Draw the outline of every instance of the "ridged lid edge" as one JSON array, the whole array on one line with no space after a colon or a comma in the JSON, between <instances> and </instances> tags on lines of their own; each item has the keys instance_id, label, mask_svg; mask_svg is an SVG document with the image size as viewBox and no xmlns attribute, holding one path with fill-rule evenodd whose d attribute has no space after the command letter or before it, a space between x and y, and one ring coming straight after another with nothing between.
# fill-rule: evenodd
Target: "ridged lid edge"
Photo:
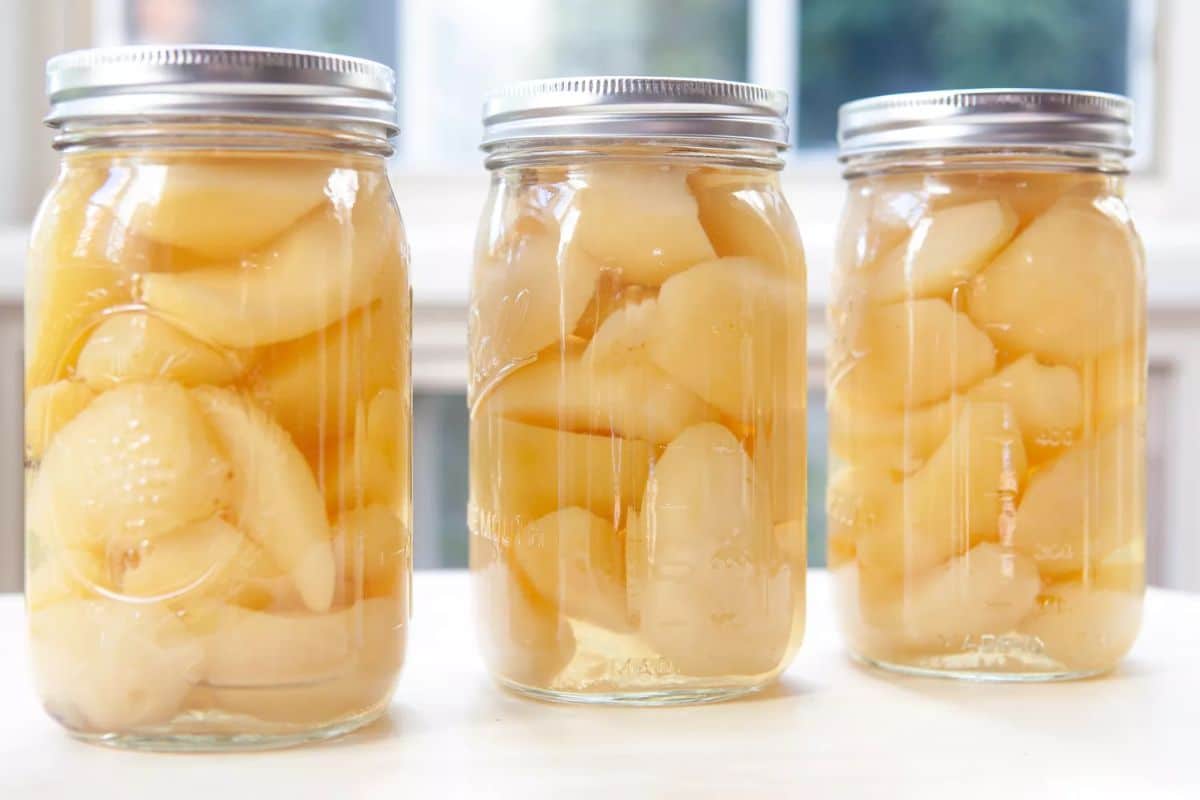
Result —
<instances>
[{"instance_id":1,"label":"ridged lid edge","mask_svg":"<svg viewBox=\"0 0 1200 800\"><path fill-rule=\"evenodd\" d=\"M1125 155L1132 154L1132 132L1133 102L1127 97L1106 92L1016 88L991 88L987 89L931 91L877 96L844 103L838 110L838 143L841 160L870 152L924 148L964 148L994 146L1065 147L1107 151Z\"/></svg>"},{"instance_id":2,"label":"ridged lid edge","mask_svg":"<svg viewBox=\"0 0 1200 800\"><path fill-rule=\"evenodd\" d=\"M652 76L584 76L541 79L512 84L488 95L483 105L484 149L503 142L527 139L580 138L633 138L643 136L675 138L714 137L763 141L784 147L787 143L788 96L784 91L739 81Z\"/></svg>"},{"instance_id":3,"label":"ridged lid edge","mask_svg":"<svg viewBox=\"0 0 1200 800\"><path fill-rule=\"evenodd\" d=\"M384 124L392 131L396 130L395 73L390 67L367 59L315 51L217 45L138 45L73 51L52 57L46 65L46 89L52 107L45 121L53 126L69 118L132 114L212 113L216 115L248 116L248 97L261 105L264 116L298 116L310 110L314 117L337 118Z\"/></svg>"}]
</instances>

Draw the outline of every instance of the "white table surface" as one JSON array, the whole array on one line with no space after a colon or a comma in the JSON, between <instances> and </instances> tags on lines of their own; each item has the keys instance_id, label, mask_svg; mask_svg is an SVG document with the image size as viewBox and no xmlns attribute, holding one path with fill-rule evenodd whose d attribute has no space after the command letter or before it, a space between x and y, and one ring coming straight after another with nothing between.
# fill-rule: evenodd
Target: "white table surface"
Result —
<instances>
[{"instance_id":1,"label":"white table surface","mask_svg":"<svg viewBox=\"0 0 1200 800\"><path fill-rule=\"evenodd\" d=\"M1151 590L1141 638L1119 672L1107 678L1068 684L992 685L891 677L854 665L842 653L830 613L828 576L811 575L807 641L780 685L752 699L717 705L659 709L581 707L533 702L505 693L490 684L475 650L466 574L460 572L418 572L415 582L416 611L406 667L393 705L385 719L340 741L295 750L235 755L165 755L114 751L73 741L42 713L31 689L19 596L0 598L0 800L247 798L487 798L772 797L1071 798L1200 798L1200 596Z\"/></svg>"}]
</instances>

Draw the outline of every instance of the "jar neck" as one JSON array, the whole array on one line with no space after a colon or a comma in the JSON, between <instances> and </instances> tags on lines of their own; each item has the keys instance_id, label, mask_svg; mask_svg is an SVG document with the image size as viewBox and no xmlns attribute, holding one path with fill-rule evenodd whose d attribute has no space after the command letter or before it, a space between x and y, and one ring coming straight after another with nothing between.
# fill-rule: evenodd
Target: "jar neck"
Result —
<instances>
[{"instance_id":1,"label":"jar neck","mask_svg":"<svg viewBox=\"0 0 1200 800\"><path fill-rule=\"evenodd\" d=\"M297 120L211 121L189 119L180 120L99 121L95 120L65 121L55 132L53 143L54 149L69 153L109 150L174 150L325 151L386 158L395 151L382 127L357 123L314 122Z\"/></svg>"},{"instance_id":2,"label":"jar neck","mask_svg":"<svg viewBox=\"0 0 1200 800\"><path fill-rule=\"evenodd\" d=\"M705 139L646 139L584 139L501 143L488 148L484 165L490 170L518 167L571 164L600 159L642 160L664 162L703 163L720 166L781 170L784 164L779 146L764 142Z\"/></svg>"},{"instance_id":3,"label":"jar neck","mask_svg":"<svg viewBox=\"0 0 1200 800\"><path fill-rule=\"evenodd\" d=\"M957 149L953 150L937 149L884 152L854 156L844 159L843 176L848 179L909 172L969 171L1003 172L1067 172L1090 173L1123 176L1129 172L1124 158L1119 154L1099 151L1053 150L1042 148L982 148L974 150Z\"/></svg>"}]
</instances>

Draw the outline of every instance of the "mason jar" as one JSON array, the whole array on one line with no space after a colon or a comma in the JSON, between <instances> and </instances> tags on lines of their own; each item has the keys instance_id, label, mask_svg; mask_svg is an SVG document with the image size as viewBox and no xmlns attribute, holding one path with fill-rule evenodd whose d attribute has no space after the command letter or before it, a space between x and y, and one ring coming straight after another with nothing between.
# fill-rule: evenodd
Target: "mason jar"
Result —
<instances>
[{"instance_id":1,"label":"mason jar","mask_svg":"<svg viewBox=\"0 0 1200 800\"><path fill-rule=\"evenodd\" d=\"M752 691L770 682L789 663L803 632L805 557L805 264L797 229L780 187L781 152L786 146L786 94L743 83L659 78L577 78L520 84L491 97L485 107L484 149L492 183L477 242L469 315L470 503L471 562L483 650L493 677L510 689L554 700L646 704L716 700Z\"/></svg>"},{"instance_id":2,"label":"mason jar","mask_svg":"<svg viewBox=\"0 0 1200 800\"><path fill-rule=\"evenodd\" d=\"M839 140L848 188L829 308L828 391L831 473L828 489L829 554L843 634L853 655L867 662L898 671L1002 680L1070 679L1111 670L1139 632L1144 582L1146 330L1143 251L1122 195L1130 150L1131 103L1115 95L1055 91L981 90L890 96L856 101L841 108Z\"/></svg>"},{"instance_id":3,"label":"mason jar","mask_svg":"<svg viewBox=\"0 0 1200 800\"><path fill-rule=\"evenodd\" d=\"M408 251L385 167L395 126L392 71L377 63L316 53L209 47L137 47L76 52L48 63L49 117L62 164L35 220L28 266L25 320L27 603L35 679L46 711L79 738L124 746L170 749L215 749L271 746L333 736L367 723L386 708L403 656L409 601L411 523Z\"/></svg>"}]
</instances>

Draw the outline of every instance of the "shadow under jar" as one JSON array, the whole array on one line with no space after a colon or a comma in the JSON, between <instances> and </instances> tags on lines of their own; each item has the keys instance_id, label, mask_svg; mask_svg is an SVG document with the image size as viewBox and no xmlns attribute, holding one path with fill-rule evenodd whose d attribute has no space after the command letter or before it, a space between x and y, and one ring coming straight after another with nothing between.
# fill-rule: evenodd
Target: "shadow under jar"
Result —
<instances>
[{"instance_id":1,"label":"shadow under jar","mask_svg":"<svg viewBox=\"0 0 1200 800\"><path fill-rule=\"evenodd\" d=\"M488 101L484 141L492 188L478 238L470 311L470 558L484 653L493 677L509 688L543 698L568 701L651 704L718 700L769 684L789 662L802 637L805 569L805 266L796 226L779 187L787 96L751 85L678 79L580 78L520 85Z\"/></svg>"},{"instance_id":2,"label":"shadow under jar","mask_svg":"<svg viewBox=\"0 0 1200 800\"><path fill-rule=\"evenodd\" d=\"M1123 199L1131 105L1113 95L1014 90L983 90L871 98L842 107L840 140L848 187L829 311L828 402L832 470L828 491L829 554L842 630L854 655L872 664L904 672L994 680L1042 680L1081 677L1111 670L1130 647L1139 629L1144 585L1146 328L1143 252Z\"/></svg>"},{"instance_id":3,"label":"shadow under jar","mask_svg":"<svg viewBox=\"0 0 1200 800\"><path fill-rule=\"evenodd\" d=\"M85 51L56 58L48 67L55 145L63 153L61 169L34 222L26 301L27 607L36 681L45 708L75 736L114 745L158 749L232 749L274 746L333 736L364 724L384 711L402 661L409 608L411 505L409 438L411 411L407 246L384 166L394 125L391 71L381 65L321 54L191 47Z\"/></svg>"}]
</instances>

